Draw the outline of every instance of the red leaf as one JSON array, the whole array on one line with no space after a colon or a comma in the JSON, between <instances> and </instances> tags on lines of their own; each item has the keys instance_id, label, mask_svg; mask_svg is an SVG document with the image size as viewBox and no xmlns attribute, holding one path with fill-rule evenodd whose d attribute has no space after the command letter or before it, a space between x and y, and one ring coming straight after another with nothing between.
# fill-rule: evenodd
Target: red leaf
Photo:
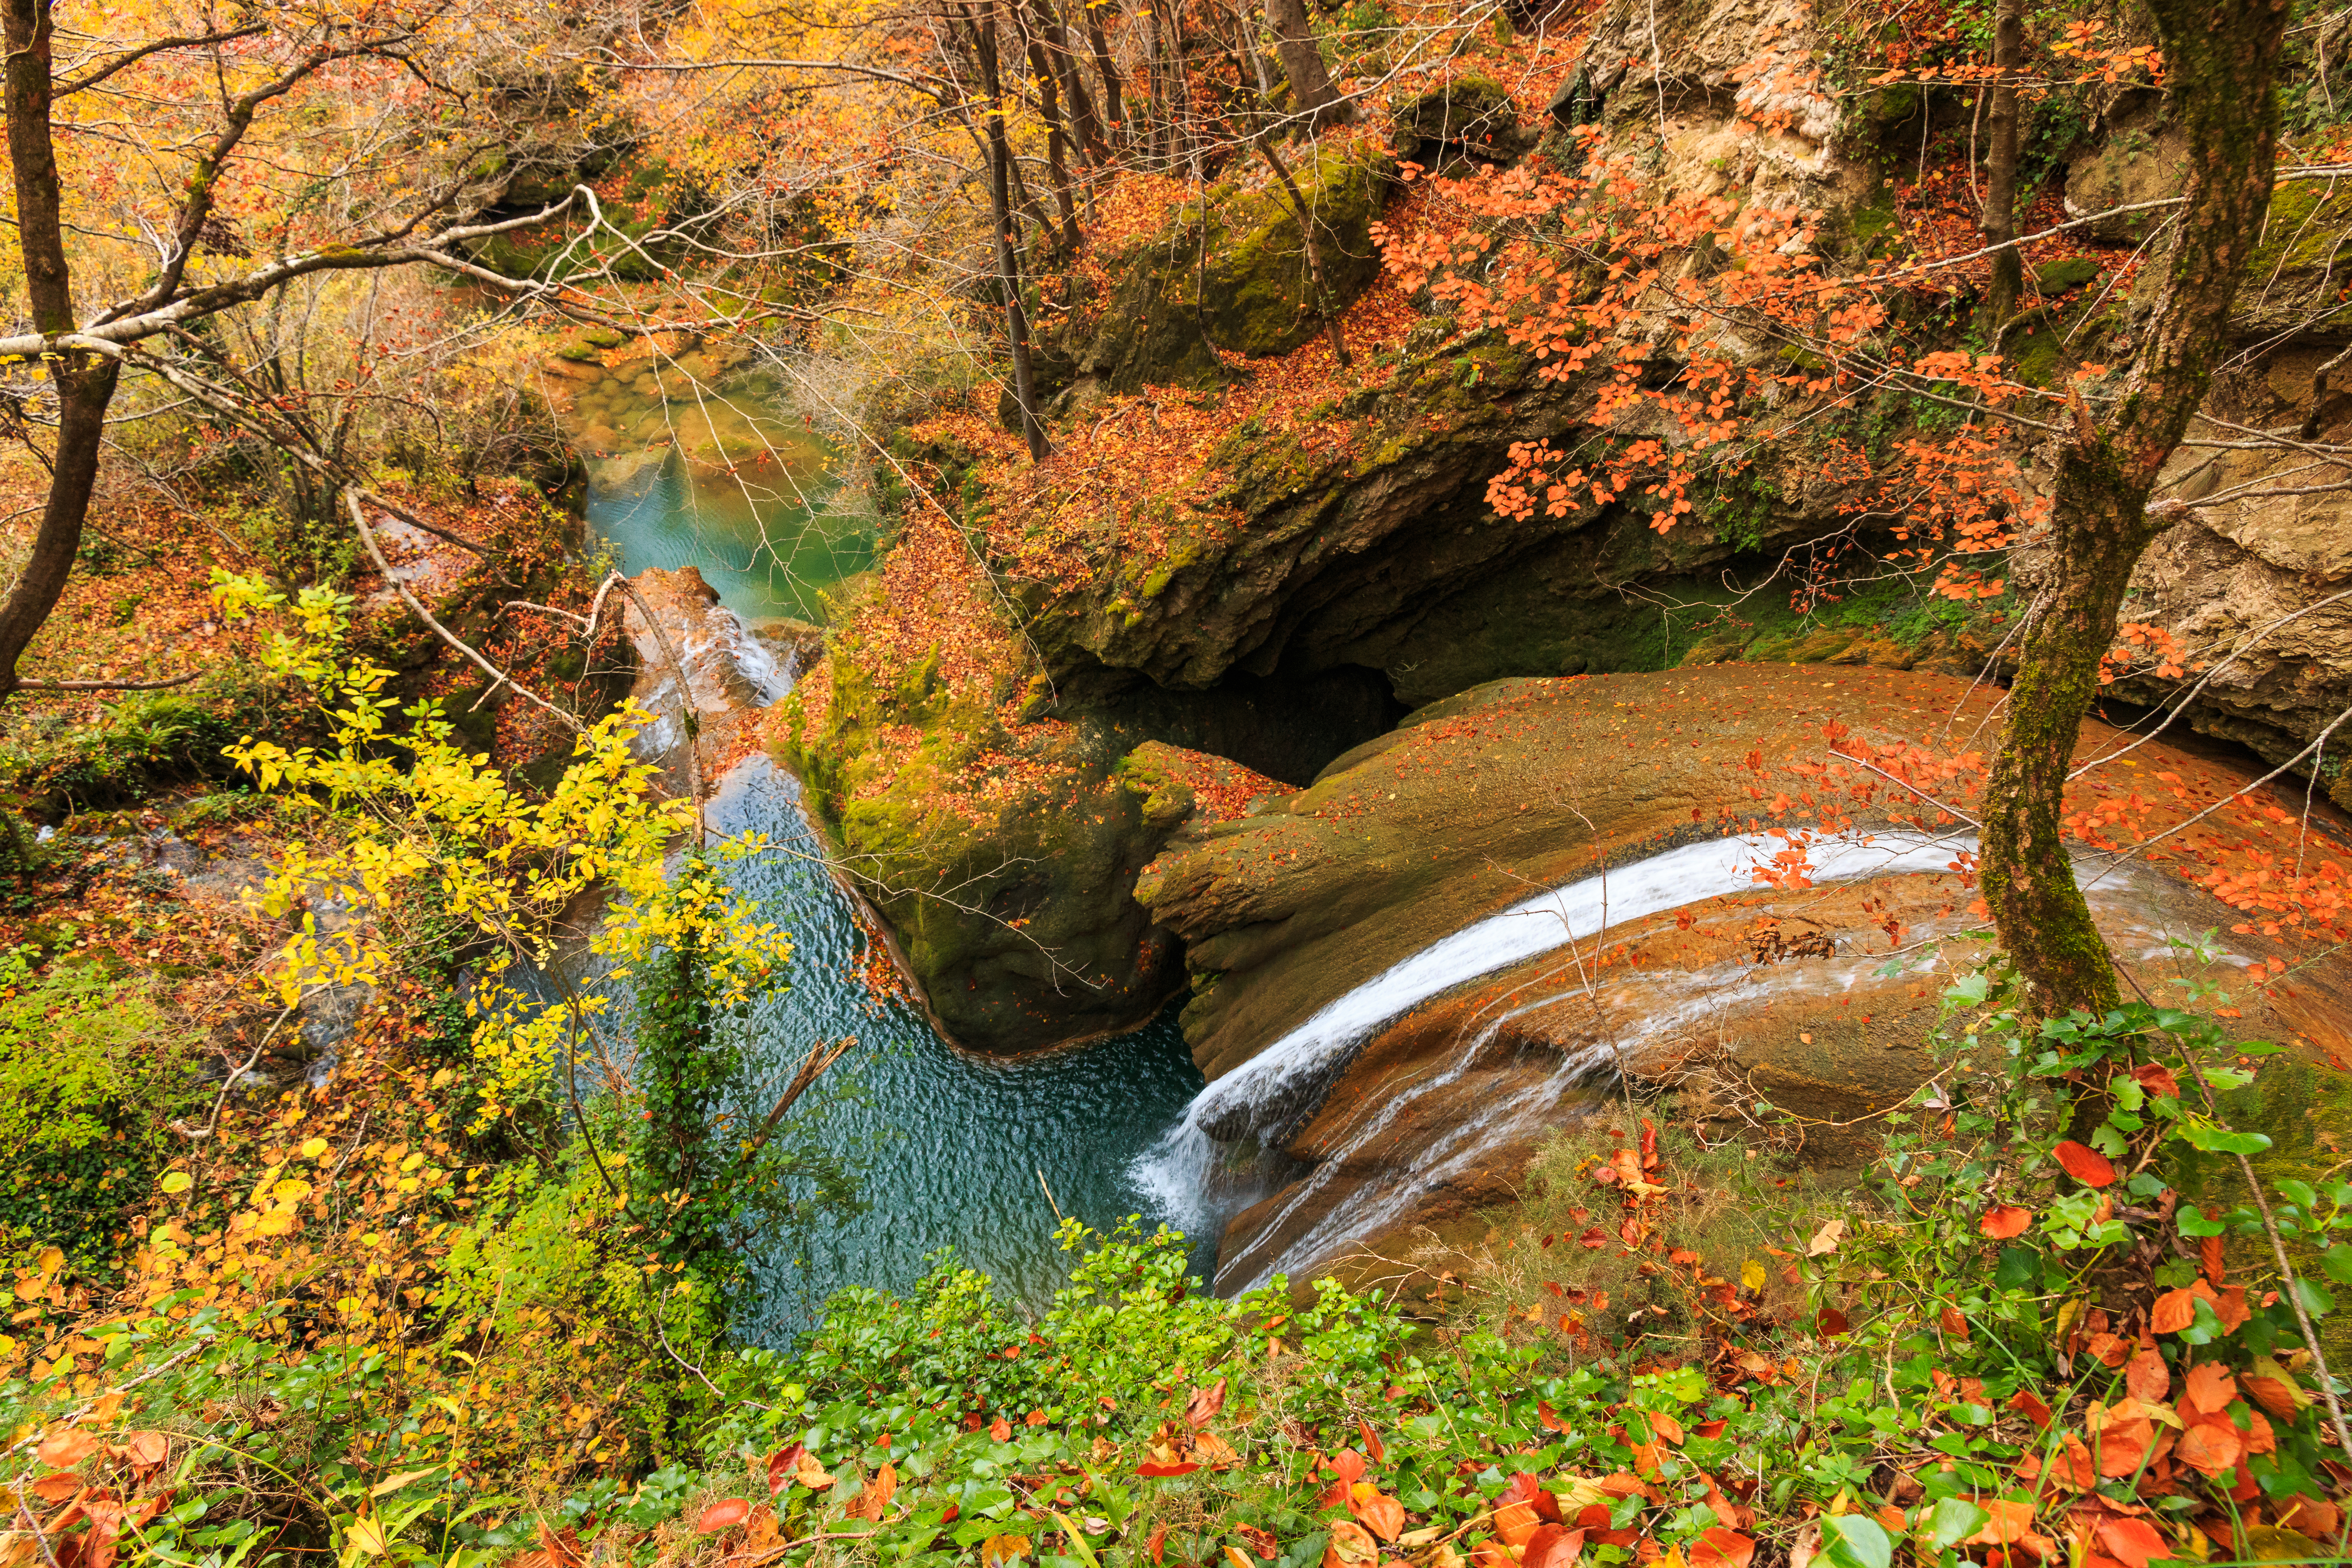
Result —
<instances>
[{"instance_id":1,"label":"red leaf","mask_svg":"<svg viewBox=\"0 0 2352 1568\"><path fill-rule=\"evenodd\" d=\"M744 1499L730 1499L712 1505L699 1515L693 1528L696 1534L702 1535L714 1534L740 1523L750 1513L751 1505Z\"/></svg>"},{"instance_id":2,"label":"red leaf","mask_svg":"<svg viewBox=\"0 0 2352 1568\"><path fill-rule=\"evenodd\" d=\"M2180 1096L2180 1089L2177 1079L2169 1068L2157 1064L2146 1064L2134 1068L2133 1075L2150 1096L2178 1100Z\"/></svg>"},{"instance_id":3,"label":"red leaf","mask_svg":"<svg viewBox=\"0 0 2352 1568\"><path fill-rule=\"evenodd\" d=\"M1346 1450L1329 1459L1327 1463L1343 1484L1350 1484L1361 1479L1367 1468L1364 1456L1353 1450Z\"/></svg>"},{"instance_id":4,"label":"red leaf","mask_svg":"<svg viewBox=\"0 0 2352 1568\"><path fill-rule=\"evenodd\" d=\"M1851 1325L1843 1313L1834 1307L1823 1307L1816 1316L1816 1336L1826 1339L1846 1334Z\"/></svg>"},{"instance_id":5,"label":"red leaf","mask_svg":"<svg viewBox=\"0 0 2352 1568\"><path fill-rule=\"evenodd\" d=\"M2176 1549L2152 1526L2139 1519L2116 1518L2103 1521L2097 1530L2098 1541L2113 1557L2126 1568L2146 1568L2150 1559L2176 1556Z\"/></svg>"},{"instance_id":6,"label":"red leaf","mask_svg":"<svg viewBox=\"0 0 2352 1568\"><path fill-rule=\"evenodd\" d=\"M2113 1184L2116 1178L2116 1173L2111 1162L2093 1149L2069 1139L2057 1143L2053 1152L2059 1163L2072 1176L2085 1186L2102 1188Z\"/></svg>"},{"instance_id":7,"label":"red leaf","mask_svg":"<svg viewBox=\"0 0 2352 1568\"><path fill-rule=\"evenodd\" d=\"M1163 1462L1158 1461L1146 1461L1137 1467L1136 1475L1147 1478L1167 1478L1188 1474L1201 1468L1198 1463L1190 1461Z\"/></svg>"},{"instance_id":8,"label":"red leaf","mask_svg":"<svg viewBox=\"0 0 2352 1568\"><path fill-rule=\"evenodd\" d=\"M2053 1414L2046 1402L2030 1389L2020 1388L2009 1402L2008 1407L2024 1414L2041 1429L2046 1431L2052 1424Z\"/></svg>"},{"instance_id":9,"label":"red leaf","mask_svg":"<svg viewBox=\"0 0 2352 1568\"><path fill-rule=\"evenodd\" d=\"M1583 1531L1567 1529L1558 1524L1547 1524L1539 1527L1526 1542L1519 1568L1567 1568L1578 1561L1583 1541Z\"/></svg>"},{"instance_id":10,"label":"red leaf","mask_svg":"<svg viewBox=\"0 0 2352 1568\"><path fill-rule=\"evenodd\" d=\"M781 1492L789 1480L794 1476L806 1451L803 1444L794 1443L772 1454L766 1462L766 1471L772 1497Z\"/></svg>"},{"instance_id":11,"label":"red leaf","mask_svg":"<svg viewBox=\"0 0 2352 1568\"><path fill-rule=\"evenodd\" d=\"M1538 1399L1538 1415L1541 1426L1558 1432L1565 1433L1570 1429L1547 1400Z\"/></svg>"},{"instance_id":12,"label":"red leaf","mask_svg":"<svg viewBox=\"0 0 2352 1568\"><path fill-rule=\"evenodd\" d=\"M1599 1226L1593 1226L1583 1232L1580 1238L1581 1245L1589 1248L1600 1248L1607 1246L1607 1234Z\"/></svg>"},{"instance_id":13,"label":"red leaf","mask_svg":"<svg viewBox=\"0 0 2352 1568\"><path fill-rule=\"evenodd\" d=\"M1649 1119L1643 1118L1641 1124L1642 1128L1640 1142L1641 1162L1643 1170L1647 1172L1655 1170L1659 1163L1658 1139L1656 1130Z\"/></svg>"},{"instance_id":14,"label":"red leaf","mask_svg":"<svg viewBox=\"0 0 2352 1568\"><path fill-rule=\"evenodd\" d=\"M1996 1205L1988 1211L1980 1220L1979 1228L1982 1235L1994 1239L2011 1239L2021 1234L2030 1226L2032 1216L2030 1210L2008 1205Z\"/></svg>"},{"instance_id":15,"label":"red leaf","mask_svg":"<svg viewBox=\"0 0 2352 1568\"><path fill-rule=\"evenodd\" d=\"M1360 1418L1359 1423L1360 1432L1363 1437L1365 1451L1374 1464L1382 1463L1385 1458L1384 1445L1366 1422Z\"/></svg>"}]
</instances>

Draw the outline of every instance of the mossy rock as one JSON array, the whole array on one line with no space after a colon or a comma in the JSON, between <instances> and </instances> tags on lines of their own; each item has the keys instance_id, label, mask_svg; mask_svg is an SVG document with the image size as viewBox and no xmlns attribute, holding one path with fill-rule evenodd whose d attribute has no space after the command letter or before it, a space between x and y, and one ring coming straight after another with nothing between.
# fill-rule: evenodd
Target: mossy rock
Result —
<instances>
[{"instance_id":1,"label":"mossy rock","mask_svg":"<svg viewBox=\"0 0 2352 1568\"><path fill-rule=\"evenodd\" d=\"M2078 257L2047 263L2037 268L2034 276L2036 287L2044 294L2062 293L2085 285L2099 276L2104 268L2098 258Z\"/></svg>"},{"instance_id":2,"label":"mossy rock","mask_svg":"<svg viewBox=\"0 0 2352 1568\"><path fill-rule=\"evenodd\" d=\"M1146 812L1149 795L1114 774L1128 741L1097 721L1006 728L992 705L949 692L930 659L880 689L837 645L826 664L824 719L812 721L801 689L785 701L776 731L778 754L805 783L804 800L845 874L891 929L939 1027L960 1045L991 1054L1020 1054L1132 1028L1149 1020L1183 983L1174 942L1155 931L1132 895L1136 877L1176 825L1164 811Z\"/></svg>"},{"instance_id":3,"label":"mossy rock","mask_svg":"<svg viewBox=\"0 0 2352 1568\"><path fill-rule=\"evenodd\" d=\"M1313 216L1328 299L1318 299L1299 219L1278 185L1245 191L1231 181L1181 210L1175 221L1113 266L1120 279L1092 321L1084 346L1044 341L1038 350L1047 386L1065 374L1122 394L1151 383L1210 388L1229 378L1215 351L1261 357L1290 353L1322 331L1326 310L1344 310L1378 278L1381 259L1370 234L1394 174L1392 161L1378 149L1334 146L1291 171Z\"/></svg>"},{"instance_id":4,"label":"mossy rock","mask_svg":"<svg viewBox=\"0 0 2352 1568\"><path fill-rule=\"evenodd\" d=\"M1537 136L1520 125L1516 108L1507 89L1488 78L1464 77L1407 101L1394 111L1391 121L1391 144L1398 156L1431 167L1448 156L1465 156L1491 163L1513 163L1535 144Z\"/></svg>"}]
</instances>

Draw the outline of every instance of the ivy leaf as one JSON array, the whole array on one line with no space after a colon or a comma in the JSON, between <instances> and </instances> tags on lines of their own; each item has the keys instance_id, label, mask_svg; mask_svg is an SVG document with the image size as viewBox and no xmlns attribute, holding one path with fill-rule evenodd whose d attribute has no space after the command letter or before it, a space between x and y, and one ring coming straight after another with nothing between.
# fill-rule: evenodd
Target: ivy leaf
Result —
<instances>
[{"instance_id":1,"label":"ivy leaf","mask_svg":"<svg viewBox=\"0 0 2352 1568\"><path fill-rule=\"evenodd\" d=\"M2330 1246L2320 1258L2322 1269L2330 1279L2339 1284L2352 1284L2352 1244L2339 1243Z\"/></svg>"},{"instance_id":2,"label":"ivy leaf","mask_svg":"<svg viewBox=\"0 0 2352 1568\"><path fill-rule=\"evenodd\" d=\"M1937 1504L1932 1515L1932 1539L1937 1551L1954 1547L1981 1529L1990 1519L1988 1512L1965 1498L1947 1497Z\"/></svg>"},{"instance_id":3,"label":"ivy leaf","mask_svg":"<svg viewBox=\"0 0 2352 1568\"><path fill-rule=\"evenodd\" d=\"M2186 1122L2180 1127L2179 1135L2196 1148L2204 1152L2251 1155L2270 1149L2272 1141L2265 1135L2254 1132L2236 1132L2210 1123Z\"/></svg>"},{"instance_id":4,"label":"ivy leaf","mask_svg":"<svg viewBox=\"0 0 2352 1568\"><path fill-rule=\"evenodd\" d=\"M1835 1568L1890 1568L1893 1552L1892 1542L1885 1530L1873 1519L1860 1514L1830 1516L1823 1520L1823 1556Z\"/></svg>"}]
</instances>

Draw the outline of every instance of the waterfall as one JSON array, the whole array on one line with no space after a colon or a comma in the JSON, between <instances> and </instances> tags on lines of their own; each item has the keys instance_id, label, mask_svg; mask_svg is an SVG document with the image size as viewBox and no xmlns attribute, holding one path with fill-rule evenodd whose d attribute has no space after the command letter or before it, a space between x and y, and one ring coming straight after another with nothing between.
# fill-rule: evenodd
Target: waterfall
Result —
<instances>
[{"instance_id":1,"label":"waterfall","mask_svg":"<svg viewBox=\"0 0 2352 1568\"><path fill-rule=\"evenodd\" d=\"M1690 845L1540 893L1439 941L1342 995L1195 1097L1181 1121L1137 1160L1133 1177L1185 1228L1197 1231L1225 1217L1214 1212L1209 1188L1223 1144L1281 1142L1303 1126L1357 1048L1409 1009L1461 984L1567 944L1604 935L1610 928L1714 897L1755 889L1752 867L1769 862L1784 843L1771 835L1749 834ZM1813 883L1893 873L1946 871L1975 838L1889 831L1824 837L1811 846ZM1611 1059L1607 1046L1579 1058L1567 1058L1542 1088L1498 1108L1479 1123L1455 1127L1420 1163L1416 1177L1489 1145L1511 1125L1548 1110L1563 1092ZM1383 1109L1354 1146L1375 1135L1411 1100L1461 1076L1509 1018L1557 998L1547 998L1492 1022L1444 1070ZM1704 1008L1713 998L1698 997L1654 1016L1643 1034L1673 1027L1690 1008ZM1345 1237L1322 1235L1339 1222L1328 1220L1284 1253L1310 1262L1307 1242L1325 1248ZM1320 1171L1300 1185L1264 1232L1272 1232L1326 1176ZM1360 1208L1345 1219L1347 1231L1363 1235L1381 1215ZM1400 1184L1382 1206L1396 1211L1425 1179Z\"/></svg>"}]
</instances>

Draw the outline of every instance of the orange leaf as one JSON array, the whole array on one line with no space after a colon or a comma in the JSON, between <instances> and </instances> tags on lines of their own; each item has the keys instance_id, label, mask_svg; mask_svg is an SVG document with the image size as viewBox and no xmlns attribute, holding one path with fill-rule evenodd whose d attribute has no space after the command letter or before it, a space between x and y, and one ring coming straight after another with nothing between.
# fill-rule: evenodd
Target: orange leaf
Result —
<instances>
[{"instance_id":1,"label":"orange leaf","mask_svg":"<svg viewBox=\"0 0 2352 1568\"><path fill-rule=\"evenodd\" d=\"M2058 1163L2072 1176L2085 1186L2102 1188L2113 1184L2117 1175L2111 1162L2097 1152L2077 1142L2067 1140L2055 1144L2053 1152Z\"/></svg>"},{"instance_id":2,"label":"orange leaf","mask_svg":"<svg viewBox=\"0 0 2352 1568\"><path fill-rule=\"evenodd\" d=\"M1226 1394L1226 1379L1221 1376L1214 1384L1204 1389L1196 1390L1188 1400L1185 1414L1188 1423L1196 1428L1203 1426L1222 1411Z\"/></svg>"},{"instance_id":3,"label":"orange leaf","mask_svg":"<svg viewBox=\"0 0 2352 1568\"><path fill-rule=\"evenodd\" d=\"M1527 1542L1520 1561L1520 1568L1567 1568L1578 1560L1584 1537L1581 1530L1570 1530L1558 1524L1542 1525Z\"/></svg>"},{"instance_id":4,"label":"orange leaf","mask_svg":"<svg viewBox=\"0 0 2352 1568\"><path fill-rule=\"evenodd\" d=\"M2219 1476L2238 1466L2244 1447L2236 1428L2224 1417L2200 1421L2187 1427L2173 1451L2183 1462L2210 1476Z\"/></svg>"},{"instance_id":5,"label":"orange leaf","mask_svg":"<svg viewBox=\"0 0 2352 1568\"><path fill-rule=\"evenodd\" d=\"M2138 1352L2131 1357L2126 1371L2126 1389L2132 1396L2145 1403L2157 1403L2165 1400L2169 1392L2171 1376L2160 1352L2151 1346Z\"/></svg>"},{"instance_id":6,"label":"orange leaf","mask_svg":"<svg viewBox=\"0 0 2352 1568\"><path fill-rule=\"evenodd\" d=\"M1979 1232L1992 1239L2010 1239L2022 1234L2032 1223L2032 1213L2024 1208L2004 1205L1996 1205L1986 1213L1979 1222Z\"/></svg>"},{"instance_id":7,"label":"orange leaf","mask_svg":"<svg viewBox=\"0 0 2352 1568\"><path fill-rule=\"evenodd\" d=\"M806 1452L803 1444L794 1443L772 1454L766 1461L766 1473L772 1497L779 1493L798 1470Z\"/></svg>"},{"instance_id":8,"label":"orange leaf","mask_svg":"<svg viewBox=\"0 0 2352 1568\"><path fill-rule=\"evenodd\" d=\"M1516 1547L1526 1543L1543 1522L1532 1502L1516 1501L1498 1506L1494 1511L1493 1523L1496 1534L1508 1545Z\"/></svg>"},{"instance_id":9,"label":"orange leaf","mask_svg":"<svg viewBox=\"0 0 2352 1568\"><path fill-rule=\"evenodd\" d=\"M1333 1521L1322 1563L1323 1568L1370 1568L1379 1558L1378 1545L1363 1526L1351 1520Z\"/></svg>"},{"instance_id":10,"label":"orange leaf","mask_svg":"<svg viewBox=\"0 0 2352 1568\"><path fill-rule=\"evenodd\" d=\"M1394 1542L1402 1531L1405 1521L1405 1512L1400 1501L1381 1492L1370 1482L1357 1482L1350 1489L1349 1510L1383 1542Z\"/></svg>"},{"instance_id":11,"label":"orange leaf","mask_svg":"<svg viewBox=\"0 0 2352 1568\"><path fill-rule=\"evenodd\" d=\"M1148 1460L1139 1465L1135 1473L1140 1477L1159 1479L1185 1475L1201 1468L1200 1464L1189 1461L1162 1462Z\"/></svg>"},{"instance_id":12,"label":"orange leaf","mask_svg":"<svg viewBox=\"0 0 2352 1568\"><path fill-rule=\"evenodd\" d=\"M712 1505L698 1516L693 1527L695 1533L701 1535L715 1534L740 1523L749 1516L751 1505L744 1499L730 1499Z\"/></svg>"},{"instance_id":13,"label":"orange leaf","mask_svg":"<svg viewBox=\"0 0 2352 1568\"><path fill-rule=\"evenodd\" d=\"M1752 1538L1717 1524L1706 1530L1689 1549L1688 1559L1695 1568L1747 1568L1755 1552L1756 1543Z\"/></svg>"},{"instance_id":14,"label":"orange leaf","mask_svg":"<svg viewBox=\"0 0 2352 1568\"><path fill-rule=\"evenodd\" d=\"M1383 1443L1364 1420L1359 1418L1360 1432L1363 1438L1365 1451L1374 1464L1384 1462L1385 1451Z\"/></svg>"},{"instance_id":15,"label":"orange leaf","mask_svg":"<svg viewBox=\"0 0 2352 1568\"><path fill-rule=\"evenodd\" d=\"M1155 1528L1148 1539L1146 1545L1148 1553L1156 1565L1163 1561L1164 1546L1169 1526L1162 1522Z\"/></svg>"},{"instance_id":16,"label":"orange leaf","mask_svg":"<svg viewBox=\"0 0 2352 1568\"><path fill-rule=\"evenodd\" d=\"M2158 1333L2178 1332L2190 1326L2195 1321L2194 1304L2196 1298L2189 1289L2180 1289L2165 1292L2157 1298L2150 1310L2149 1331Z\"/></svg>"},{"instance_id":17,"label":"orange leaf","mask_svg":"<svg viewBox=\"0 0 2352 1568\"><path fill-rule=\"evenodd\" d=\"M1016 1534L1005 1533L989 1537L982 1545L981 1559L983 1568L1003 1568L1004 1564L1027 1557L1032 1550L1028 1537Z\"/></svg>"},{"instance_id":18,"label":"orange leaf","mask_svg":"<svg viewBox=\"0 0 2352 1568\"><path fill-rule=\"evenodd\" d=\"M898 1479L894 1465L885 1462L846 1509L849 1517L879 1522L897 1489Z\"/></svg>"},{"instance_id":19,"label":"orange leaf","mask_svg":"<svg viewBox=\"0 0 2352 1568\"><path fill-rule=\"evenodd\" d=\"M2053 1413L2045 1402L2030 1389L2020 1388L2009 1402L2009 1408L2023 1413L2041 1429L2046 1431L2052 1424Z\"/></svg>"},{"instance_id":20,"label":"orange leaf","mask_svg":"<svg viewBox=\"0 0 2352 1568\"><path fill-rule=\"evenodd\" d=\"M2146 1568L2150 1559L2176 1555L2174 1549L2156 1529L2143 1520L2118 1518L2103 1521L2097 1530L2098 1542L2113 1558L2126 1568Z\"/></svg>"},{"instance_id":21,"label":"orange leaf","mask_svg":"<svg viewBox=\"0 0 2352 1568\"><path fill-rule=\"evenodd\" d=\"M988 1430L992 1440L1000 1444L1009 1441L1012 1432L1010 1423L1001 1416L991 1425Z\"/></svg>"},{"instance_id":22,"label":"orange leaf","mask_svg":"<svg viewBox=\"0 0 2352 1568\"><path fill-rule=\"evenodd\" d=\"M47 1502L59 1502L70 1498L82 1488L80 1479L75 1473L68 1471L58 1471L40 1478L32 1483L32 1490L35 1496Z\"/></svg>"},{"instance_id":23,"label":"orange leaf","mask_svg":"<svg viewBox=\"0 0 2352 1568\"><path fill-rule=\"evenodd\" d=\"M76 1430L67 1429L57 1432L46 1439L35 1451L38 1460L58 1469L71 1468L99 1450L102 1444L96 1437Z\"/></svg>"},{"instance_id":24,"label":"orange leaf","mask_svg":"<svg viewBox=\"0 0 2352 1568\"><path fill-rule=\"evenodd\" d=\"M2189 1369L2185 1379L2182 1404L2185 1412L2189 1409L2210 1413L2222 1411L2237 1395L2236 1383L2229 1372L2214 1363L2201 1363Z\"/></svg>"}]
</instances>

